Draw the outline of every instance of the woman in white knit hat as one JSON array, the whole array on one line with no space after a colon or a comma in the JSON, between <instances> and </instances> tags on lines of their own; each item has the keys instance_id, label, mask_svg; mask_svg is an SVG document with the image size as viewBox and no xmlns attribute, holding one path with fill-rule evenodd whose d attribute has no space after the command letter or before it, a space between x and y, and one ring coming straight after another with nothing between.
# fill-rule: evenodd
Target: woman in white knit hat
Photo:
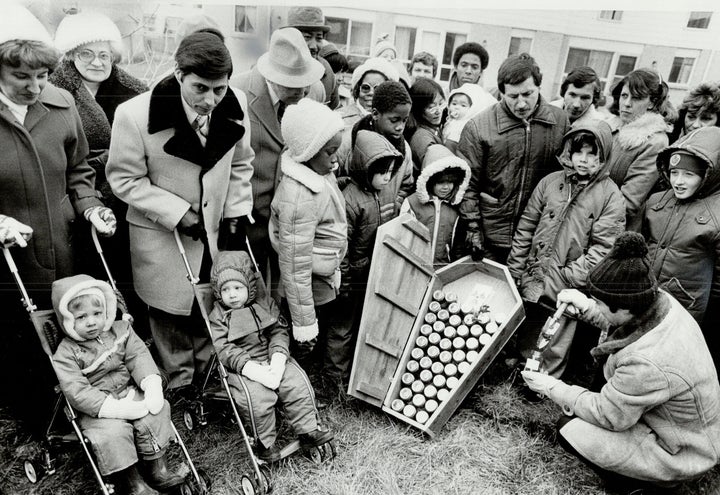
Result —
<instances>
[{"instance_id":1,"label":"woman in white knit hat","mask_svg":"<svg viewBox=\"0 0 720 495\"><path fill-rule=\"evenodd\" d=\"M82 11L76 14L69 14L62 19L55 33L55 47L63 53L61 64L49 78L53 84L70 92L75 101L89 146L88 163L95 169L96 175L95 185L102 199L116 214L118 220L118 230L111 242L106 242L103 247L112 272L126 298L131 313L137 322L136 329L142 335L146 333L146 307L134 294L132 287L128 225L125 219L128 206L114 196L106 179L105 171L115 111L118 105L149 89L144 83L117 66L121 58L122 40L120 31L110 18L100 13ZM80 228L74 234L78 251L78 271L101 278L105 276L90 239L88 229Z\"/></svg>"},{"instance_id":2,"label":"woman in white knit hat","mask_svg":"<svg viewBox=\"0 0 720 495\"><path fill-rule=\"evenodd\" d=\"M90 225L79 220L83 217L93 223L101 233L113 234L115 220L111 210L103 206L95 192L93 170L86 161L88 150L80 119L70 94L48 83L48 77L57 65L60 55L52 45L52 39L42 24L25 8L13 3L4 6L0 22L0 149L3 155L0 170L0 243L4 247L20 247L13 250L14 259L34 301L41 307L49 307L49 286L55 279L74 274L74 257L70 227L72 223L83 223L88 230ZM3 309L0 319L0 327L6 330L0 342L0 374L15 377L6 381L7 391L0 398L17 406L27 407L29 411L18 411L28 420L43 412L41 384L49 382L36 374L46 361L42 353L33 357L33 350L39 350L38 342L26 339L35 332L28 328L27 316L12 288L14 284L9 270L0 270L0 305ZM20 395L30 400L17 400Z\"/></svg>"}]
</instances>

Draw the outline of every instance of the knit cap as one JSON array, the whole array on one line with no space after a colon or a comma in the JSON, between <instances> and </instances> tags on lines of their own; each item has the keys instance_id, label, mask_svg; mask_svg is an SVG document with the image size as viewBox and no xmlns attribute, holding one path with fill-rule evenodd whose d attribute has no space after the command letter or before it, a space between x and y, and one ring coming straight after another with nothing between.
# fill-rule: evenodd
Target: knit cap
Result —
<instances>
[{"instance_id":1,"label":"knit cap","mask_svg":"<svg viewBox=\"0 0 720 495\"><path fill-rule=\"evenodd\" d=\"M59 24L55 34L55 45L57 49L64 53L68 52L83 45L94 42L103 41L108 41L116 52L120 52L122 48L122 39L120 31L111 19L105 15L97 12L81 12L76 14L70 14L64 17Z\"/></svg>"},{"instance_id":2,"label":"knit cap","mask_svg":"<svg viewBox=\"0 0 720 495\"><path fill-rule=\"evenodd\" d=\"M672 153L669 160L668 170L679 169L687 170L703 177L708 167L708 163L703 159L685 150L679 150Z\"/></svg>"},{"instance_id":3,"label":"knit cap","mask_svg":"<svg viewBox=\"0 0 720 495\"><path fill-rule=\"evenodd\" d=\"M395 46L390 42L388 33L379 38L373 50L373 57L379 57L384 51L389 50L393 52L395 59L397 56L397 50Z\"/></svg>"},{"instance_id":4,"label":"knit cap","mask_svg":"<svg viewBox=\"0 0 720 495\"><path fill-rule=\"evenodd\" d=\"M340 114L333 111L324 105L308 98L303 98L296 104L288 106L284 114L281 125L282 135L289 152L290 158L299 163L303 163L315 156L328 141L345 128Z\"/></svg>"},{"instance_id":5,"label":"knit cap","mask_svg":"<svg viewBox=\"0 0 720 495\"><path fill-rule=\"evenodd\" d=\"M391 62L386 59L377 57L368 59L354 70L351 79L351 88L355 88L357 84L361 81L366 73L371 72L377 72L384 75L388 80L399 81L400 77L396 67Z\"/></svg>"},{"instance_id":6,"label":"knit cap","mask_svg":"<svg viewBox=\"0 0 720 495\"><path fill-rule=\"evenodd\" d=\"M658 284L651 268L651 263L648 257L648 248L642 235L636 232L624 232L617 239L613 247L606 257L601 261L589 272L587 280L588 293L612 307L637 310L644 310L652 304L658 294Z\"/></svg>"},{"instance_id":7,"label":"knit cap","mask_svg":"<svg viewBox=\"0 0 720 495\"><path fill-rule=\"evenodd\" d=\"M326 44L322 46L319 50L318 54L319 56L324 58L330 55L340 53L336 45L332 43L326 43Z\"/></svg>"},{"instance_id":8,"label":"knit cap","mask_svg":"<svg viewBox=\"0 0 720 495\"><path fill-rule=\"evenodd\" d=\"M19 40L36 41L41 42L49 46L54 46L50 35L47 30L39 20L25 7L14 3L2 6L2 15L0 15L0 44L13 40Z\"/></svg>"},{"instance_id":9,"label":"knit cap","mask_svg":"<svg viewBox=\"0 0 720 495\"><path fill-rule=\"evenodd\" d=\"M248 253L241 251L219 251L213 264L210 275L210 281L217 299L221 299L221 290L224 284L230 281L236 281L241 283L248 289L248 300L245 304L249 304L254 301L256 293L256 287L252 261Z\"/></svg>"}]
</instances>

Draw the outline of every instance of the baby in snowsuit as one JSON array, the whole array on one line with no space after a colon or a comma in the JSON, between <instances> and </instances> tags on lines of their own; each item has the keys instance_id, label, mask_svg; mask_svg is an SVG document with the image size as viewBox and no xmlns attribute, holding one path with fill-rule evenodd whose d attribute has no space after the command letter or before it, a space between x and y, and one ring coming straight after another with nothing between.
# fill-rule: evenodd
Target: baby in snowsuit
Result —
<instances>
[{"instance_id":1,"label":"baby in snowsuit","mask_svg":"<svg viewBox=\"0 0 720 495\"><path fill-rule=\"evenodd\" d=\"M116 320L117 298L109 284L86 275L77 275L55 281L52 286L52 301L60 326L68 337L61 341L53 357L53 363L62 391L72 407L79 411L79 422L94 451L102 476L114 475L122 493L142 494L147 495L166 490L182 483L184 478L167 470L166 449L173 437L169 405L164 399L159 371L143 341L136 335L129 322L123 319ZM141 476L137 468L138 458L142 460L145 477Z\"/></svg>"},{"instance_id":2,"label":"baby in snowsuit","mask_svg":"<svg viewBox=\"0 0 720 495\"><path fill-rule=\"evenodd\" d=\"M242 251L223 251L218 253L211 271L211 283L215 292L216 301L209 318L214 342L219 358L229 373L228 381L245 423L251 425L255 436L259 440L258 457L271 463L280 459L280 450L276 445L275 405L279 402L283 404L288 419L304 447L320 446L333 438L332 432L319 428L318 412L315 406L313 389L306 374L293 358L289 358L289 326L271 297L258 299L256 277L249 254Z\"/></svg>"}]
</instances>

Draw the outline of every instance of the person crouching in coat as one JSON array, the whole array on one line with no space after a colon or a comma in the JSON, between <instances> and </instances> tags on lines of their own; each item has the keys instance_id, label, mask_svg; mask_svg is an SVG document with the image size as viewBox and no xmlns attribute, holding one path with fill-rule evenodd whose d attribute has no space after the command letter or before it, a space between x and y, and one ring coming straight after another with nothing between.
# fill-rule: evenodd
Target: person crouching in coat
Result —
<instances>
[{"instance_id":1,"label":"person crouching in coat","mask_svg":"<svg viewBox=\"0 0 720 495\"><path fill-rule=\"evenodd\" d=\"M433 264L436 269L453 261L457 256L454 241L459 215L458 206L462 199L469 183L471 172L467 162L455 155L443 145L436 144L428 147L424 159L421 172L418 178L415 192L405 200L401 208L401 213L409 212L430 230L433 259Z\"/></svg>"},{"instance_id":2,"label":"person crouching in coat","mask_svg":"<svg viewBox=\"0 0 720 495\"><path fill-rule=\"evenodd\" d=\"M578 386L569 385L551 376L532 371L523 371L522 376L532 390L545 395L561 407L565 416L558 421L559 443L595 470L608 482L627 489L641 481L667 485L699 476L713 468L720 459L720 386L710 353L697 323L673 296L658 288L642 235L634 232L626 232L619 236L609 255L591 270L587 279L587 291L590 297L575 289L562 290L557 296L557 304L568 303L579 318L600 328L606 336L590 353L603 365L604 385L597 393Z\"/></svg>"},{"instance_id":3,"label":"person crouching in coat","mask_svg":"<svg viewBox=\"0 0 720 495\"><path fill-rule=\"evenodd\" d=\"M518 336L517 350L525 357L530 356L548 312L540 305L544 302L553 306L556 294L565 288L585 288L588 271L607 255L618 235L625 230L625 217L624 204L620 190L610 178L605 164L611 150L612 140L610 127L602 121L589 121L571 129L563 139L562 153L557 158L564 168L543 178L533 192L515 233L507 266L523 297L528 317ZM558 378L564 372L576 327L576 321L563 316L553 342L544 352L541 365L547 373Z\"/></svg>"},{"instance_id":4,"label":"person crouching in coat","mask_svg":"<svg viewBox=\"0 0 720 495\"><path fill-rule=\"evenodd\" d=\"M305 360L309 348L316 347L316 364L322 365L327 374L339 375L343 370L335 364L335 347L342 339L337 324L343 320L334 303L340 287L340 265L347 249L347 228L345 202L333 172L337 167L337 150L340 145L343 126L341 116L320 103L304 98L298 104L288 106L281 124L281 130L287 149L281 156L281 179L272 202L269 229L271 244L278 254L281 279L281 289L289 307L294 341L301 345L294 350L303 367L311 364Z\"/></svg>"}]
</instances>

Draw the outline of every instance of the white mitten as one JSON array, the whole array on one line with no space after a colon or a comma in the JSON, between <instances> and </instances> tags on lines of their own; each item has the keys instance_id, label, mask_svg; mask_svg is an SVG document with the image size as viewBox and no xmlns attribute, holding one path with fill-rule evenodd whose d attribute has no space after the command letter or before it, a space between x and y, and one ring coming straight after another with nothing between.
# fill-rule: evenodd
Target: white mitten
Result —
<instances>
[{"instance_id":1,"label":"white mitten","mask_svg":"<svg viewBox=\"0 0 720 495\"><path fill-rule=\"evenodd\" d=\"M283 377L286 365L287 357L285 354L278 352L274 352L271 358L270 365L271 371L274 377L277 381L277 385L273 388L278 388Z\"/></svg>"},{"instance_id":2,"label":"white mitten","mask_svg":"<svg viewBox=\"0 0 720 495\"><path fill-rule=\"evenodd\" d=\"M552 388L558 384L561 381L549 375L543 373L532 371L523 371L520 373L530 389L539 394L547 396Z\"/></svg>"},{"instance_id":3,"label":"white mitten","mask_svg":"<svg viewBox=\"0 0 720 495\"><path fill-rule=\"evenodd\" d=\"M558 308L562 303L568 303L568 313L585 313L589 308L591 306L592 300L576 289L564 289L557 294L557 304Z\"/></svg>"},{"instance_id":4,"label":"white mitten","mask_svg":"<svg viewBox=\"0 0 720 495\"><path fill-rule=\"evenodd\" d=\"M155 373L144 378L140 384L140 388L144 391L144 401L150 414L158 414L164 405L164 400L162 386L162 381L160 376Z\"/></svg>"},{"instance_id":5,"label":"white mitten","mask_svg":"<svg viewBox=\"0 0 720 495\"><path fill-rule=\"evenodd\" d=\"M269 365L259 363L256 361L248 361L242 369L242 375L267 387L273 390L278 388L279 383L279 379L277 384Z\"/></svg>"},{"instance_id":6,"label":"white mitten","mask_svg":"<svg viewBox=\"0 0 720 495\"><path fill-rule=\"evenodd\" d=\"M114 235L116 228L116 219L114 214L110 208L99 206L94 206L87 209L83 212L84 217L94 226L100 235L108 237Z\"/></svg>"},{"instance_id":7,"label":"white mitten","mask_svg":"<svg viewBox=\"0 0 720 495\"><path fill-rule=\"evenodd\" d=\"M13 246L26 247L33 233L33 229L29 226L20 222L13 218L4 215L0 215L0 244L4 247L8 248Z\"/></svg>"},{"instance_id":8,"label":"white mitten","mask_svg":"<svg viewBox=\"0 0 720 495\"><path fill-rule=\"evenodd\" d=\"M133 401L135 393L132 389L125 398L119 400L108 395L102 405L98 415L99 418L134 420L139 419L147 415L149 411L144 401Z\"/></svg>"}]
</instances>

